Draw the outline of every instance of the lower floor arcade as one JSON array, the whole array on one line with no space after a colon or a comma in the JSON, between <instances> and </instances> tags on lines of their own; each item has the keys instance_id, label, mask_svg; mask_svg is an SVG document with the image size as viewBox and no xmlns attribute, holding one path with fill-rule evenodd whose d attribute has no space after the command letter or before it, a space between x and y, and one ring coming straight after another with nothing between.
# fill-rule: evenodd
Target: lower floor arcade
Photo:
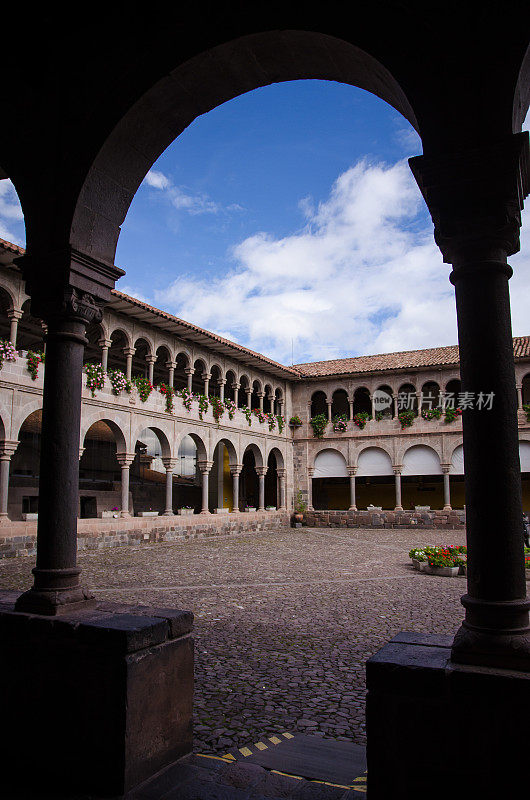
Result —
<instances>
[{"instance_id":1,"label":"lower floor arcade","mask_svg":"<svg viewBox=\"0 0 530 800\"><path fill-rule=\"evenodd\" d=\"M210 454L206 441L193 431L181 432L176 447L163 429L156 426L143 428L128 443L123 428L110 418L97 420L88 426L81 440L79 471L79 497L78 518L83 519L158 515L224 513L251 510L277 509L286 507L286 472L284 454L276 447L266 448L256 442L238 447L230 438L218 440ZM38 516L42 411L38 409L29 414L21 425L17 439L0 441L0 520L32 520Z\"/></svg>"},{"instance_id":2,"label":"lower floor arcade","mask_svg":"<svg viewBox=\"0 0 530 800\"><path fill-rule=\"evenodd\" d=\"M330 447L318 452L314 460L314 466L309 468L308 491L308 508L316 510L368 510L372 509L393 510L465 510L464 468L463 447L460 443L453 449L449 463L443 463L435 449L426 445L414 445L403 452L402 463L394 464L388 452L379 447L367 447L359 453L356 466L349 466L343 454ZM530 441L521 441L519 445L520 455L523 510L530 513Z\"/></svg>"}]
</instances>

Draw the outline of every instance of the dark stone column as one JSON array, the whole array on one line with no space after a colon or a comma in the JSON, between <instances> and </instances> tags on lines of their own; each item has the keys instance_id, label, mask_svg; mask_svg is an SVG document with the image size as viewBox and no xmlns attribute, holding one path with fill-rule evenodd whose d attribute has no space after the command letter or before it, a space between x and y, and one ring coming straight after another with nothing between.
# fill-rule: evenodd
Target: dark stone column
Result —
<instances>
[{"instance_id":1,"label":"dark stone column","mask_svg":"<svg viewBox=\"0 0 530 800\"><path fill-rule=\"evenodd\" d=\"M467 571L468 593L461 598L467 615L453 642L452 657L454 662L530 670L530 632L524 568L520 470L518 449L517 408L508 284L512 272L506 258L519 249L520 211L529 186L528 134L518 134L494 146L444 158L419 157L411 160L412 169L428 205L435 225L435 237L446 262L453 264L451 280L455 287L458 322L462 391L474 393L475 400L493 393L492 409L487 410L478 403L463 413L468 561Z\"/></svg>"},{"instance_id":2,"label":"dark stone column","mask_svg":"<svg viewBox=\"0 0 530 800\"><path fill-rule=\"evenodd\" d=\"M20 596L16 604L17 611L54 615L69 612L92 602L90 593L81 587L76 559L77 551L77 518L79 499L79 448L83 360L86 324L101 320L103 304L108 299L115 280L124 273L116 267L102 263L67 246L51 254L28 254L18 259L31 299L31 314L42 319L46 327L46 367L44 380L39 495L39 511L37 541L37 558L32 589Z\"/></svg>"},{"instance_id":3,"label":"dark stone column","mask_svg":"<svg viewBox=\"0 0 530 800\"><path fill-rule=\"evenodd\" d=\"M37 561L34 570L34 587L17 600L17 610L48 614L56 614L73 605L86 604L91 595L79 585L80 569L76 566L77 543L77 522L79 486L79 446L83 360L86 325L93 320L99 321L102 316L101 308L91 295L72 289L63 293L62 302L51 302L44 307L45 319L48 326L46 344L46 366L44 382L39 492L39 513L37 539Z\"/></svg>"}]
</instances>

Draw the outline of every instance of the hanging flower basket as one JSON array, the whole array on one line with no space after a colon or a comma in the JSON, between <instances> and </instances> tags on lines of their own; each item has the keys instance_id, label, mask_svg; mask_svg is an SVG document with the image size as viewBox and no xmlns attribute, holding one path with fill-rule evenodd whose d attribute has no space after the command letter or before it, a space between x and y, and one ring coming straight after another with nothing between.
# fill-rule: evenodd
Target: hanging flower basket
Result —
<instances>
[{"instance_id":1,"label":"hanging flower basket","mask_svg":"<svg viewBox=\"0 0 530 800\"><path fill-rule=\"evenodd\" d=\"M290 417L289 424L290 428L296 428L301 427L303 423L302 422L301 418L297 415Z\"/></svg>"},{"instance_id":2,"label":"hanging flower basket","mask_svg":"<svg viewBox=\"0 0 530 800\"><path fill-rule=\"evenodd\" d=\"M26 359L27 363L27 369L31 376L32 380L36 380L38 373L39 364L45 362L45 357L44 352L28 350Z\"/></svg>"},{"instance_id":3,"label":"hanging flower basket","mask_svg":"<svg viewBox=\"0 0 530 800\"><path fill-rule=\"evenodd\" d=\"M237 407L234 401L230 399L225 399L224 404L227 411L228 412L229 420L233 420Z\"/></svg>"},{"instance_id":4,"label":"hanging flower basket","mask_svg":"<svg viewBox=\"0 0 530 800\"><path fill-rule=\"evenodd\" d=\"M175 392L174 388L162 382L158 388L160 393L165 396L166 403L165 408L166 413L172 413L174 408L174 400Z\"/></svg>"},{"instance_id":5,"label":"hanging flower basket","mask_svg":"<svg viewBox=\"0 0 530 800\"><path fill-rule=\"evenodd\" d=\"M319 439L323 438L324 434L328 421L327 417L323 414L319 414L311 418L310 423L313 429L313 433L314 437Z\"/></svg>"},{"instance_id":6,"label":"hanging flower basket","mask_svg":"<svg viewBox=\"0 0 530 800\"><path fill-rule=\"evenodd\" d=\"M16 361L17 352L12 342L4 339L0 339L0 369L2 368L4 361L9 361L13 362Z\"/></svg>"},{"instance_id":7,"label":"hanging flower basket","mask_svg":"<svg viewBox=\"0 0 530 800\"><path fill-rule=\"evenodd\" d=\"M353 421L355 425L361 429L365 429L364 428L368 421L372 419L371 415L367 412L359 412L353 416Z\"/></svg>"},{"instance_id":8,"label":"hanging flower basket","mask_svg":"<svg viewBox=\"0 0 530 800\"><path fill-rule=\"evenodd\" d=\"M139 396L141 401L145 403L149 397L154 387L151 383L148 378L140 377L133 378L133 382L136 387Z\"/></svg>"},{"instance_id":9,"label":"hanging flower basket","mask_svg":"<svg viewBox=\"0 0 530 800\"><path fill-rule=\"evenodd\" d=\"M334 432L341 433L345 433L347 430L348 423L347 419L345 415L336 415L333 419L333 428Z\"/></svg>"},{"instance_id":10,"label":"hanging flower basket","mask_svg":"<svg viewBox=\"0 0 530 800\"><path fill-rule=\"evenodd\" d=\"M398 418L402 431L408 427L412 426L417 413L413 410L410 409L402 411L398 414Z\"/></svg>"},{"instance_id":11,"label":"hanging flower basket","mask_svg":"<svg viewBox=\"0 0 530 800\"><path fill-rule=\"evenodd\" d=\"M115 396L119 396L122 391L131 392L132 386L131 382L127 379L125 374L119 370L111 370L106 373L112 386L111 387L112 392Z\"/></svg>"},{"instance_id":12,"label":"hanging flower basket","mask_svg":"<svg viewBox=\"0 0 530 800\"><path fill-rule=\"evenodd\" d=\"M104 372L101 364L96 364L86 363L84 369L86 376L86 385L90 390L93 398L95 397L96 391L104 388L105 372Z\"/></svg>"}]
</instances>

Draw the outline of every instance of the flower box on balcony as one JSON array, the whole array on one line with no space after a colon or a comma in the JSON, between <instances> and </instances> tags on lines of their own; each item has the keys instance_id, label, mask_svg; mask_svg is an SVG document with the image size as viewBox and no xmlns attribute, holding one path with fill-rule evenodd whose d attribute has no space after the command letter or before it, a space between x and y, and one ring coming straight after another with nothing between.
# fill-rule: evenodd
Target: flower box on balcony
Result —
<instances>
[{"instance_id":1,"label":"flower box on balcony","mask_svg":"<svg viewBox=\"0 0 530 800\"><path fill-rule=\"evenodd\" d=\"M228 514L230 510L228 509L230 508L226 508L222 507L224 508L215 508L214 511L215 514Z\"/></svg>"},{"instance_id":2,"label":"flower box on balcony","mask_svg":"<svg viewBox=\"0 0 530 800\"><path fill-rule=\"evenodd\" d=\"M103 511L99 512L98 517L101 519L118 518L119 516L119 511Z\"/></svg>"},{"instance_id":3,"label":"flower box on balcony","mask_svg":"<svg viewBox=\"0 0 530 800\"><path fill-rule=\"evenodd\" d=\"M432 507L428 506L415 506L415 511L420 512L426 511L430 511Z\"/></svg>"},{"instance_id":4,"label":"flower box on balcony","mask_svg":"<svg viewBox=\"0 0 530 800\"><path fill-rule=\"evenodd\" d=\"M256 507L245 507L243 510L246 512L256 512Z\"/></svg>"},{"instance_id":5,"label":"flower box on balcony","mask_svg":"<svg viewBox=\"0 0 530 800\"><path fill-rule=\"evenodd\" d=\"M194 513L194 508L180 508L176 511L178 515L193 515Z\"/></svg>"},{"instance_id":6,"label":"flower box on balcony","mask_svg":"<svg viewBox=\"0 0 530 800\"><path fill-rule=\"evenodd\" d=\"M139 511L137 514L138 517L155 517L159 515L159 512L155 511Z\"/></svg>"},{"instance_id":7,"label":"flower box on balcony","mask_svg":"<svg viewBox=\"0 0 530 800\"><path fill-rule=\"evenodd\" d=\"M277 510L275 506L266 506L265 510L268 511L275 511Z\"/></svg>"},{"instance_id":8,"label":"flower box on balcony","mask_svg":"<svg viewBox=\"0 0 530 800\"><path fill-rule=\"evenodd\" d=\"M38 520L38 513L23 513L22 516L22 520L25 521L34 521Z\"/></svg>"}]
</instances>

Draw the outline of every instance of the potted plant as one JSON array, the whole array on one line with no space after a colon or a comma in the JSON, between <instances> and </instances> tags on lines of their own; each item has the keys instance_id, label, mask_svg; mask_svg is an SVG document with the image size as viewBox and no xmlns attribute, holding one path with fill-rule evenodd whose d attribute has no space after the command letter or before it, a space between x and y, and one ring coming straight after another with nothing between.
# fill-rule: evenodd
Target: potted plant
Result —
<instances>
[{"instance_id":1,"label":"potted plant","mask_svg":"<svg viewBox=\"0 0 530 800\"><path fill-rule=\"evenodd\" d=\"M411 409L401 411L398 415L398 419L400 423L401 429L403 430L408 427L412 426L416 415L415 411Z\"/></svg>"},{"instance_id":2,"label":"potted plant","mask_svg":"<svg viewBox=\"0 0 530 800\"><path fill-rule=\"evenodd\" d=\"M289 426L292 428L297 428L301 426L303 424L301 418L297 415L295 415L290 418L289 422Z\"/></svg>"},{"instance_id":3,"label":"potted plant","mask_svg":"<svg viewBox=\"0 0 530 800\"><path fill-rule=\"evenodd\" d=\"M257 510L256 507L245 505L244 509L244 512L254 512Z\"/></svg>"},{"instance_id":4,"label":"potted plant","mask_svg":"<svg viewBox=\"0 0 530 800\"><path fill-rule=\"evenodd\" d=\"M334 432L343 433L347 431L347 426L348 422L347 418L345 414L341 414L339 415L335 415L332 420Z\"/></svg>"},{"instance_id":5,"label":"potted plant","mask_svg":"<svg viewBox=\"0 0 530 800\"><path fill-rule=\"evenodd\" d=\"M314 437L319 439L323 438L326 426L327 426L328 422L327 416L323 414L318 414L310 419L310 423L313 429L313 433Z\"/></svg>"},{"instance_id":6,"label":"potted plant","mask_svg":"<svg viewBox=\"0 0 530 800\"><path fill-rule=\"evenodd\" d=\"M140 517L154 517L159 515L159 511L154 511L150 508L149 510L145 511L139 511L137 515Z\"/></svg>"},{"instance_id":7,"label":"potted plant","mask_svg":"<svg viewBox=\"0 0 530 800\"><path fill-rule=\"evenodd\" d=\"M371 415L367 412L357 412L353 417L354 424L361 429L365 429L364 428L368 421L372 419Z\"/></svg>"},{"instance_id":8,"label":"potted plant","mask_svg":"<svg viewBox=\"0 0 530 800\"><path fill-rule=\"evenodd\" d=\"M177 509L177 514L180 515L192 515L194 512L194 508L186 505L187 506L182 506L181 508Z\"/></svg>"},{"instance_id":9,"label":"potted plant","mask_svg":"<svg viewBox=\"0 0 530 800\"><path fill-rule=\"evenodd\" d=\"M109 510L104 510L99 513L99 517L103 519L108 518L118 518L120 510L116 505Z\"/></svg>"},{"instance_id":10,"label":"potted plant","mask_svg":"<svg viewBox=\"0 0 530 800\"><path fill-rule=\"evenodd\" d=\"M446 423L450 423L454 421L459 418L462 414L462 409L460 408L446 407L444 418Z\"/></svg>"},{"instance_id":11,"label":"potted plant","mask_svg":"<svg viewBox=\"0 0 530 800\"><path fill-rule=\"evenodd\" d=\"M298 489L294 499L294 511L293 520L295 524L302 525L304 518L304 514L307 509L307 504L300 489Z\"/></svg>"}]
</instances>

